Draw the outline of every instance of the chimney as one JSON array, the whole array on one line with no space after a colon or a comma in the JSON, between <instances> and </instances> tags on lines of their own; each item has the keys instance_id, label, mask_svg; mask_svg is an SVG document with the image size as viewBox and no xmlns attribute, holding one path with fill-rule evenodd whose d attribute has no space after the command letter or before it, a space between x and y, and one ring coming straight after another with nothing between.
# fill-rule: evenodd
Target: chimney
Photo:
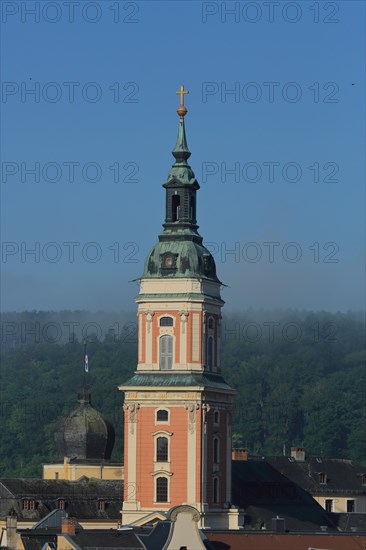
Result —
<instances>
[{"instance_id":1,"label":"chimney","mask_svg":"<svg viewBox=\"0 0 366 550\"><path fill-rule=\"evenodd\" d=\"M15 516L7 516L6 521L6 533L7 547L9 550L13 550L17 548L18 548L18 544L17 544L19 536L17 534L17 517Z\"/></svg>"},{"instance_id":2,"label":"chimney","mask_svg":"<svg viewBox=\"0 0 366 550\"><path fill-rule=\"evenodd\" d=\"M232 460L240 460L244 461L248 460L248 451L244 448L235 448L237 449L232 449Z\"/></svg>"},{"instance_id":3,"label":"chimney","mask_svg":"<svg viewBox=\"0 0 366 550\"><path fill-rule=\"evenodd\" d=\"M61 532L63 534L67 534L74 535L75 533L76 521L74 518L68 517L63 517L62 519Z\"/></svg>"},{"instance_id":4,"label":"chimney","mask_svg":"<svg viewBox=\"0 0 366 550\"><path fill-rule=\"evenodd\" d=\"M291 450L291 457L296 460L294 461L300 462L304 462L305 460L305 450L304 448L296 447L292 447Z\"/></svg>"},{"instance_id":5,"label":"chimney","mask_svg":"<svg viewBox=\"0 0 366 550\"><path fill-rule=\"evenodd\" d=\"M280 517L277 514L277 517L271 519L271 530L275 532L276 533L284 533L285 531L285 519Z\"/></svg>"}]
</instances>

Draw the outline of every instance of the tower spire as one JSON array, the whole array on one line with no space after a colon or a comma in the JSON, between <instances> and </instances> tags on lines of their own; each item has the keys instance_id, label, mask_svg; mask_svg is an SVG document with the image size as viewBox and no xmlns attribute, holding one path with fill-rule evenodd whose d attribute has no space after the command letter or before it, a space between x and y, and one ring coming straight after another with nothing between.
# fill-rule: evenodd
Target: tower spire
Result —
<instances>
[{"instance_id":1,"label":"tower spire","mask_svg":"<svg viewBox=\"0 0 366 550\"><path fill-rule=\"evenodd\" d=\"M180 90L175 92L180 95L180 104L177 110L177 112L180 118L179 122L178 133L176 144L174 149L172 153L176 160L175 165L186 165L187 159L191 156L191 152L189 150L186 137L184 121L184 118L188 111L184 104L184 95L189 93L189 91L184 89L184 85L180 85Z\"/></svg>"}]
</instances>

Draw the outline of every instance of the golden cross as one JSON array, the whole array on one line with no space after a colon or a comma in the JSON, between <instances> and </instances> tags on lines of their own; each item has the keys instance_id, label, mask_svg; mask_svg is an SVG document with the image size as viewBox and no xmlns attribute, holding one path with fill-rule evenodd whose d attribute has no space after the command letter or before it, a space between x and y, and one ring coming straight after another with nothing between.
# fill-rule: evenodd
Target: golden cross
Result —
<instances>
[{"instance_id":1,"label":"golden cross","mask_svg":"<svg viewBox=\"0 0 366 550\"><path fill-rule=\"evenodd\" d=\"M180 91L175 91L177 92L175 93L180 95L180 104L183 105L184 105L184 96L185 94L189 94L189 92L188 90L184 90L184 85L181 85L180 87Z\"/></svg>"}]
</instances>

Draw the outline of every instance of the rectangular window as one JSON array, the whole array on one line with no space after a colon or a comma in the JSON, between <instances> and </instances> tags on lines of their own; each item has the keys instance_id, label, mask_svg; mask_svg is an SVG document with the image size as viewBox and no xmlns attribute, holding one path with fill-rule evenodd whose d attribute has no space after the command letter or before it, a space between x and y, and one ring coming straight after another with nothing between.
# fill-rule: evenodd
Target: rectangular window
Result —
<instances>
[{"instance_id":1,"label":"rectangular window","mask_svg":"<svg viewBox=\"0 0 366 550\"><path fill-rule=\"evenodd\" d=\"M165 437L158 437L156 441L156 461L159 462L167 462L168 460L168 439Z\"/></svg>"},{"instance_id":2,"label":"rectangular window","mask_svg":"<svg viewBox=\"0 0 366 550\"><path fill-rule=\"evenodd\" d=\"M218 464L220 460L220 441L218 437L214 437L213 442L213 460L214 464Z\"/></svg>"},{"instance_id":3,"label":"rectangular window","mask_svg":"<svg viewBox=\"0 0 366 550\"><path fill-rule=\"evenodd\" d=\"M355 500L347 500L347 513L354 513L355 511Z\"/></svg>"},{"instance_id":4,"label":"rectangular window","mask_svg":"<svg viewBox=\"0 0 366 550\"><path fill-rule=\"evenodd\" d=\"M173 337L169 335L164 335L160 337L160 360L159 362L161 370L168 370L172 369L173 342Z\"/></svg>"},{"instance_id":5,"label":"rectangular window","mask_svg":"<svg viewBox=\"0 0 366 550\"><path fill-rule=\"evenodd\" d=\"M333 499L325 499L325 510L328 512L332 512L333 510Z\"/></svg>"},{"instance_id":6,"label":"rectangular window","mask_svg":"<svg viewBox=\"0 0 366 550\"><path fill-rule=\"evenodd\" d=\"M168 502L168 482L167 478L159 477L156 481L156 501L161 503Z\"/></svg>"}]
</instances>

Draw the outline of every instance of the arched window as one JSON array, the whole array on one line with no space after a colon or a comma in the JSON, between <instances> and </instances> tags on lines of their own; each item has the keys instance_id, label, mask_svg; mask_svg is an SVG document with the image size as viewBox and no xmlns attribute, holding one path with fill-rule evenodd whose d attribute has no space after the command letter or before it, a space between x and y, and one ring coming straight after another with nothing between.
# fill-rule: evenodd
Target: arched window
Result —
<instances>
[{"instance_id":1,"label":"arched window","mask_svg":"<svg viewBox=\"0 0 366 550\"><path fill-rule=\"evenodd\" d=\"M220 459L220 441L218 437L214 437L213 442L213 460L214 464L218 464Z\"/></svg>"},{"instance_id":2,"label":"arched window","mask_svg":"<svg viewBox=\"0 0 366 550\"><path fill-rule=\"evenodd\" d=\"M173 319L172 317L164 316L165 317L161 317L159 323L161 327L168 327L173 326Z\"/></svg>"},{"instance_id":3,"label":"arched window","mask_svg":"<svg viewBox=\"0 0 366 550\"><path fill-rule=\"evenodd\" d=\"M213 337L211 336L209 336L207 342L207 366L208 370L212 370L213 366Z\"/></svg>"},{"instance_id":4,"label":"arched window","mask_svg":"<svg viewBox=\"0 0 366 550\"><path fill-rule=\"evenodd\" d=\"M168 479L165 477L158 477L156 480L156 502L168 502Z\"/></svg>"},{"instance_id":5,"label":"arched window","mask_svg":"<svg viewBox=\"0 0 366 550\"><path fill-rule=\"evenodd\" d=\"M172 369L173 345L173 337L169 335L164 335L160 337L160 341L159 360L160 370L168 370Z\"/></svg>"},{"instance_id":6,"label":"arched window","mask_svg":"<svg viewBox=\"0 0 366 550\"><path fill-rule=\"evenodd\" d=\"M167 410L158 410L156 414L156 421L159 422L167 422L169 418L169 414Z\"/></svg>"},{"instance_id":7,"label":"arched window","mask_svg":"<svg viewBox=\"0 0 366 550\"><path fill-rule=\"evenodd\" d=\"M219 502L219 478L217 477L216 476L213 480L213 502L216 504L220 503Z\"/></svg>"},{"instance_id":8,"label":"arched window","mask_svg":"<svg viewBox=\"0 0 366 550\"><path fill-rule=\"evenodd\" d=\"M208 328L210 329L214 329L214 321L211 317L208 322Z\"/></svg>"},{"instance_id":9,"label":"arched window","mask_svg":"<svg viewBox=\"0 0 366 550\"><path fill-rule=\"evenodd\" d=\"M219 425L219 412L220 411L216 410L214 412L214 423L215 425Z\"/></svg>"},{"instance_id":10,"label":"arched window","mask_svg":"<svg viewBox=\"0 0 366 550\"><path fill-rule=\"evenodd\" d=\"M163 437L158 437L156 441L156 461L159 462L167 462L168 460L168 438L161 436Z\"/></svg>"},{"instance_id":11,"label":"arched window","mask_svg":"<svg viewBox=\"0 0 366 550\"><path fill-rule=\"evenodd\" d=\"M180 214L180 196L178 195L173 195L172 198L172 218L173 222L179 220Z\"/></svg>"}]
</instances>

